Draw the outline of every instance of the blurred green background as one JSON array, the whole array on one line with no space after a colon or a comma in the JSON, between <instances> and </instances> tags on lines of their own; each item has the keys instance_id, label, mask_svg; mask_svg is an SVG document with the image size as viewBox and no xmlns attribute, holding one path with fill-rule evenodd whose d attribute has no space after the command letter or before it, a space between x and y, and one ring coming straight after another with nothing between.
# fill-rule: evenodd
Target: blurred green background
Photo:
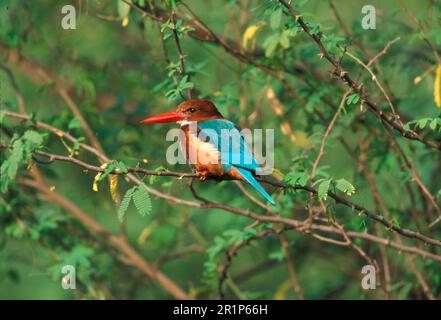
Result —
<instances>
[{"instance_id":1,"label":"blurred green background","mask_svg":"<svg viewBox=\"0 0 441 320\"><path fill-rule=\"evenodd\" d=\"M178 50L167 23L172 9L185 28L179 39L185 59L185 67L196 96L213 100L224 116L246 128L275 128L275 166L283 175L310 172L325 131L335 112L324 103L325 98L338 107L345 86L330 74L332 69L326 59L320 59L317 46L299 30L292 18L285 13L279 19L275 11L281 10L276 2L248 0L210 1L151 1L154 8L165 15L165 21L157 22L118 1L19 1L1 0L0 5L1 82L0 95L2 109L19 112L19 103L9 71L24 99L27 114L89 142L86 133L57 88L65 90L76 104L108 156L131 166L139 165L148 169L190 172L190 167L183 165L170 166L165 160L166 147L165 134L173 125L140 126L139 121L144 117L175 108L182 101L172 77L180 79ZM0 215L0 299L155 299L172 297L137 268L126 264L118 251L55 203L38 197L34 189L21 186L19 179L28 177L27 165L23 162L14 181L2 195ZM434 103L435 57L416 26L397 1L369 1L376 9L376 30L364 30L361 26L363 1L333 1L339 17L350 33L340 24L327 1L292 1L306 20L326 34L328 49L339 58L343 47L366 62L384 48L389 41L401 37L378 61L381 66L380 80L387 85L404 123L428 118L426 128L416 130L428 139L440 141L440 111ZM259 232L268 228L281 229L278 225L261 224L249 227L254 220L217 209L199 209L168 202L151 195L151 213L142 217L131 203L125 217L129 243L143 256L194 298L217 298L220 269L226 264L225 252L248 237L249 228ZM402 226L440 239L440 225L430 230L426 222L437 217L390 146L385 130L374 116L358 103L349 103L339 118L326 144L326 151L319 168L324 177L349 181L357 190L350 200L372 210L377 210L368 182L340 141L345 138L357 159L363 154L394 222ZM284 233L289 245L288 249L304 296L309 299L417 299L426 297L406 259L407 255L386 248L391 278L389 292L384 291L383 272L378 276L383 284L375 290L366 291L361 288L361 268L367 262L351 248L320 241L303 232L289 231ZM292 287L285 254L277 236L267 236L244 246L233 259L223 291L226 298L298 299L298 295ZM47 184L74 203L109 231L118 234L120 228L115 204L111 199L107 180L102 181L98 193L91 190L95 175L67 162L55 162L49 165L33 164L44 174ZM241 50L249 57L281 73L301 68L300 77L285 73L288 82L300 98L294 99L279 81L251 64L242 62L215 43L195 39L192 30L197 24L186 6L190 8L209 28ZM410 158L423 181L439 203L440 185L440 154L424 145L407 141L396 134L400 144ZM263 210L247 198L232 181L195 183L195 188L204 198L264 214ZM324 219L332 216L348 230L391 235L384 227L327 198ZM440 2L428 1L403 1L424 26L426 36L439 52L441 44ZM319 201L310 199L306 192L283 192L277 189L273 194L278 204L273 210L281 216L301 220L308 216L308 206L319 208ZM168 177L153 178L140 176L148 186L183 199L194 200L186 181ZM375 102L386 111L388 104L362 67L346 56L341 60L354 79L361 79ZM440 262L417 257L415 263L436 298L441 296ZM68 263L77 266L77 290L64 290L60 284L60 266ZM54 135L43 135L42 150L68 156L67 142ZM62 6L71 3L76 9L76 30L66 30L61 27ZM356 243L383 268L382 248L377 244L357 239ZM20 135L33 125L6 118L1 123L9 131ZM81 150L75 156L91 164L100 165L96 158ZM437 249L403 238L404 243L437 253ZM120 177L118 187L121 197L132 184ZM132 1L153 15L149 1ZM260 28L246 41L252 26ZM167 54L166 59L161 41L161 27ZM11 138L2 130L2 144ZM369 130L382 132L386 142ZM313 83L315 90L308 86L302 76ZM2 162L10 155L2 149ZM362 148L367 139L369 144L364 154Z\"/></svg>"}]
</instances>

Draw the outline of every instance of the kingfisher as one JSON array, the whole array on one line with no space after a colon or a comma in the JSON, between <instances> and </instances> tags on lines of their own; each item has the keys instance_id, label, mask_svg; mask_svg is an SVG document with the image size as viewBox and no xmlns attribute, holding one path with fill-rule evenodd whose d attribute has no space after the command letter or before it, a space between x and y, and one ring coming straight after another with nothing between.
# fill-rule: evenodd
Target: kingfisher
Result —
<instances>
[{"instance_id":1,"label":"kingfisher","mask_svg":"<svg viewBox=\"0 0 441 320\"><path fill-rule=\"evenodd\" d=\"M199 175L201 180L205 180L208 176L217 178L228 177L243 181L249 184L254 188L268 201L275 206L275 201L258 182L256 179L257 171L260 167L242 134L240 134L241 129L232 122L224 118L213 103L209 100L191 99L180 104L177 109L143 119L142 123L150 124L175 122L180 125L184 134L181 140L181 149L186 160L193 159L190 163Z\"/></svg>"}]
</instances>

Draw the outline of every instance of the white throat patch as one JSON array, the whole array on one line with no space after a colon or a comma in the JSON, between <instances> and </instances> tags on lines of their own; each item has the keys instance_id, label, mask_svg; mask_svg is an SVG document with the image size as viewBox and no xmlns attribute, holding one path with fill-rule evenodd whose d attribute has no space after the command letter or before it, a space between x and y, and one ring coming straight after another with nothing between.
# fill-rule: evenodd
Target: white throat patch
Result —
<instances>
[{"instance_id":1,"label":"white throat patch","mask_svg":"<svg viewBox=\"0 0 441 320\"><path fill-rule=\"evenodd\" d=\"M191 124L191 123L195 121L182 120L184 121L177 121L178 124L182 127L182 126Z\"/></svg>"}]
</instances>

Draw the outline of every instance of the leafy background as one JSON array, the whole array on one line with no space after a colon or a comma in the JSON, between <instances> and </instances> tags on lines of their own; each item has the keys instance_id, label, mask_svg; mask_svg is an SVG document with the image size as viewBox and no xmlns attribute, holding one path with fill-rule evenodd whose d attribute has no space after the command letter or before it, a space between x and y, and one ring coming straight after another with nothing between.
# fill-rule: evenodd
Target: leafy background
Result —
<instances>
[{"instance_id":1,"label":"leafy background","mask_svg":"<svg viewBox=\"0 0 441 320\"><path fill-rule=\"evenodd\" d=\"M212 99L224 116L247 128L275 128L275 164L279 175L291 186L313 185L320 193L315 197L304 191L273 190L278 205L270 210L281 217L302 220L317 210L324 226L339 225L349 231L366 232L438 255L440 248L400 236L360 213L338 204L326 194L331 190L401 226L440 240L441 224L427 227L437 216L434 204L426 200L383 125L368 110L359 94L352 92L340 103L346 89L317 47L278 1L132 1L151 15L146 16L121 1L75 1L77 30L61 29L61 1L4 1L0 3L1 86L0 97L2 110L24 113L78 138L77 144L35 127L33 121L18 121L2 114L2 170L0 210L0 298L75 299L155 299L172 297L169 291L138 267L113 243L80 221L50 196L42 196L25 181L35 178L30 171L37 169L52 192L64 196L113 235L125 228L129 245L143 258L177 284L190 298L277 299L384 299L421 299L441 297L440 261L409 254L365 240L353 239L353 244L379 265L377 290L362 290L360 283L366 258L351 246L341 246L311 236L311 232L287 230L279 223L259 223L226 210L193 207L166 201L151 194L143 186L190 201L195 201L186 179L137 175L143 183L139 186L108 173L117 168L140 166L148 170L190 172L186 165L169 166L165 160L165 133L173 125L139 126L141 118L173 108L189 96ZM346 50L366 63L395 38L400 37L372 67L392 98L404 124L428 140L440 142L441 119L437 101L437 52L441 55L440 4L436 1L404 1L423 27L424 35L398 1L369 1L377 10L377 30L361 29L363 1L291 1L315 34L323 33L326 50L336 56L382 110L390 111L386 100L365 69L345 54ZM438 205L441 188L439 151L392 133ZM247 198L232 181L193 183L199 195L212 201L264 215L266 211ZM80 147L78 142L93 144L78 114L72 113L72 102L111 161L102 175L67 162L37 163L49 160L32 153L37 150L78 158L99 168L103 163ZM218 43L198 38L199 27L188 8L236 51L228 52ZM60 284L60 269L65 263L77 266L77 290L63 290ZM341 111L325 144L325 152L312 177L311 173L326 131L340 104ZM372 192L372 181L364 174L361 165L367 168L385 205L379 207ZM182 48L185 72L181 68L174 31ZM159 13L162 21L153 21L151 17ZM275 71L275 75L265 71L265 66Z\"/></svg>"}]
</instances>

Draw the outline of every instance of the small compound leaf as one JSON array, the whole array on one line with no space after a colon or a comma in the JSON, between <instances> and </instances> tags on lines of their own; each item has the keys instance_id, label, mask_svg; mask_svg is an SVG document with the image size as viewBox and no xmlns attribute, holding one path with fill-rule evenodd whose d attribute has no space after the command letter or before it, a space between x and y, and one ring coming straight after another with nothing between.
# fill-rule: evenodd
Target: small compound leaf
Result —
<instances>
[{"instance_id":1,"label":"small compound leaf","mask_svg":"<svg viewBox=\"0 0 441 320\"><path fill-rule=\"evenodd\" d=\"M141 184L138 188L134 193L133 195L133 199L135 206L137 209L140 215L144 216L148 214L150 214L152 207L150 196L144 184Z\"/></svg>"},{"instance_id":2,"label":"small compound leaf","mask_svg":"<svg viewBox=\"0 0 441 320\"><path fill-rule=\"evenodd\" d=\"M129 189L127 190L121 202L120 206L118 210L118 219L121 221L123 221L125 215L131 200L134 193L137 190L138 186L136 186Z\"/></svg>"},{"instance_id":3,"label":"small compound leaf","mask_svg":"<svg viewBox=\"0 0 441 320\"><path fill-rule=\"evenodd\" d=\"M355 187L349 182L345 179L339 179L335 181L335 187L342 192L349 196L353 195L355 192Z\"/></svg>"},{"instance_id":4,"label":"small compound leaf","mask_svg":"<svg viewBox=\"0 0 441 320\"><path fill-rule=\"evenodd\" d=\"M331 181L331 179L328 179L321 182L318 187L318 198L321 200L326 200L327 198L328 193Z\"/></svg>"}]
</instances>

